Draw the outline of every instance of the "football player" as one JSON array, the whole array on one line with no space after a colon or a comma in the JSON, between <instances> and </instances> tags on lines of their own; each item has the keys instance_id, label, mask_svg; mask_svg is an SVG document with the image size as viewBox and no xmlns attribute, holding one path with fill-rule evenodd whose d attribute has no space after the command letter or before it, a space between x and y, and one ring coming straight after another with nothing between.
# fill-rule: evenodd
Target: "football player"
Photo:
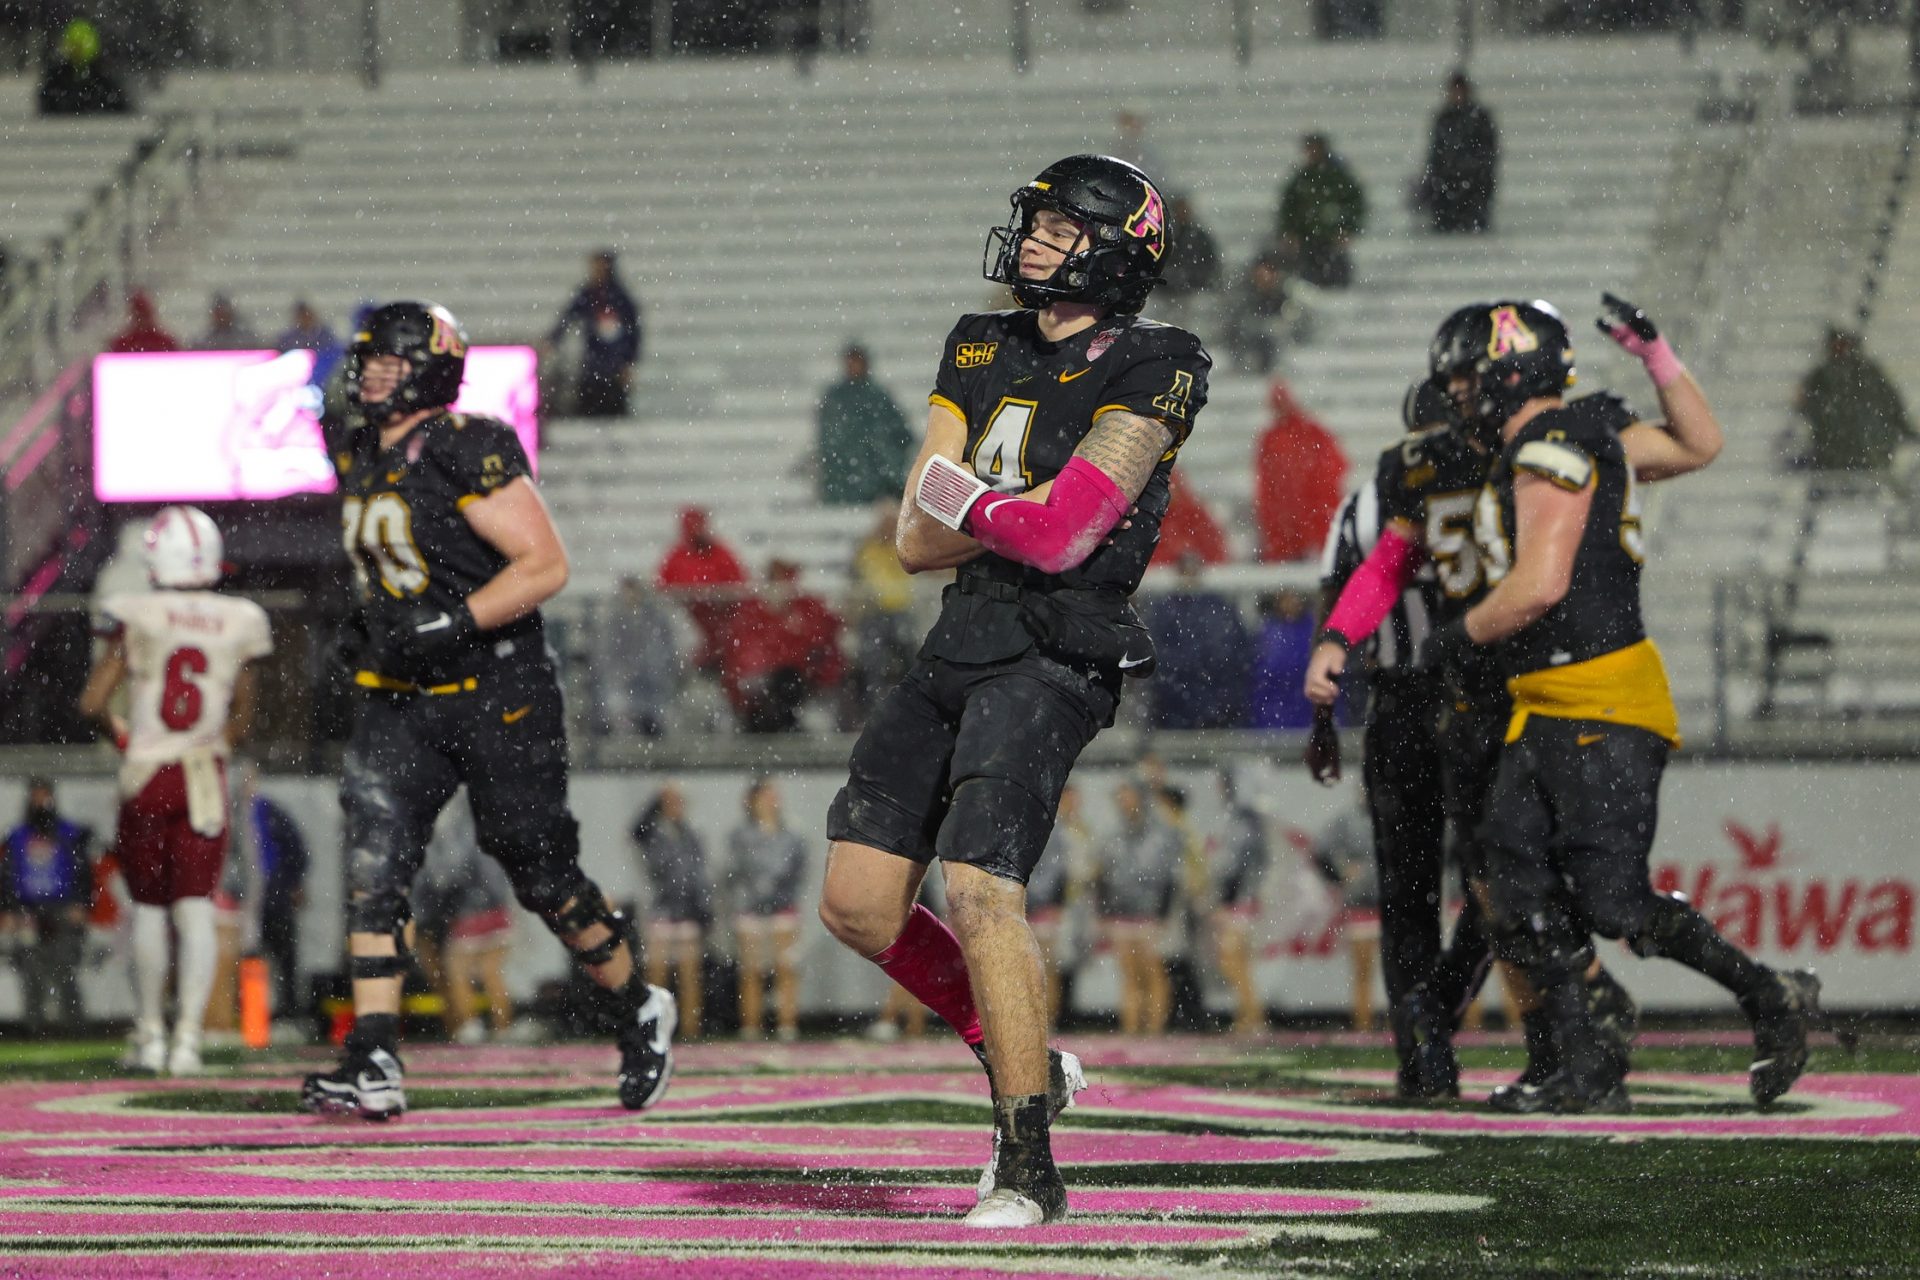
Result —
<instances>
[{"instance_id":1,"label":"football player","mask_svg":"<svg viewBox=\"0 0 1920 1280\"><path fill-rule=\"evenodd\" d=\"M830 931L944 1017L983 1058L994 1097L995 1155L967 1223L981 1227L1029 1227L1065 1214L1065 1186L1052 1158L1048 1127L1082 1081L1076 1060L1047 1049L1044 970L1024 914L1026 881L1047 843L1064 784L1082 748L1114 717L1123 676L1151 670L1152 644L1130 602L1158 539L1174 460L1206 398L1210 358L1192 333L1139 318L1172 239L1161 193L1140 169L1110 157L1080 154L1055 163L1013 193L1009 221L988 235L985 277L1010 287L1021 309L963 316L947 338L935 381L924 444L909 476L896 547L909 572L958 568L915 665L873 712L851 756L849 780L829 811L830 858L819 913ZM954 929L913 902L933 859L941 860Z\"/></svg>"},{"instance_id":2,"label":"football player","mask_svg":"<svg viewBox=\"0 0 1920 1280\"><path fill-rule=\"evenodd\" d=\"M223 542L216 524L196 507L168 506L157 514L145 532L144 551L152 591L107 597L100 608L105 646L78 703L81 714L102 724L125 753L115 848L131 897L136 1016L126 1065L142 1072L196 1075L201 1069L201 1034L217 967L213 894L224 864L228 838L227 766L231 748L246 736L253 712L255 683L250 663L272 652L268 615L257 603L211 591L223 574ZM164 1023L170 923L178 944L177 1015L169 1046ZM124 682L130 689L125 720L110 711L110 701Z\"/></svg>"},{"instance_id":3,"label":"football player","mask_svg":"<svg viewBox=\"0 0 1920 1280\"><path fill-rule=\"evenodd\" d=\"M1512 707L1498 668L1483 655L1428 668L1419 654L1407 654L1416 621L1402 608L1428 567L1434 583L1418 622L1422 633L1461 613L1487 591L1487 574L1470 534L1472 513L1498 441L1462 418L1430 377L1431 390L1410 389L1402 405L1409 436L1382 452L1372 484L1374 521L1364 559L1347 573L1337 602L1330 607L1306 677L1306 695L1320 706L1331 706L1350 653L1393 617L1395 626L1378 648L1415 669L1377 695L1369 722L1366 772L1380 845L1385 977L1404 1097L1457 1096L1458 1069L1450 1038L1484 979L1490 955L1478 892L1469 892L1443 952L1439 916L1443 845L1434 835L1432 802L1408 799L1421 781L1423 751L1437 752L1437 800L1451 835L1451 849L1471 888L1485 884L1485 857L1475 841ZM1625 1057L1637 1017L1630 996L1596 963L1586 993L1615 1053ZM1507 984L1523 1012L1528 1059L1520 1080L1537 1084L1557 1069L1551 1024L1534 1006L1523 979L1510 969ZM1480 310L1469 306L1442 322L1435 350L1460 323Z\"/></svg>"},{"instance_id":4,"label":"football player","mask_svg":"<svg viewBox=\"0 0 1920 1280\"><path fill-rule=\"evenodd\" d=\"M343 637L340 656L360 694L340 786L345 825L348 945L356 1020L339 1069L305 1078L303 1107L387 1120L406 1109L397 1035L410 891L438 812L464 782L481 849L502 864L519 902L548 926L602 989L619 1022L619 1101L630 1110L652 1105L667 1089L677 1012L671 995L641 978L629 926L580 868L578 829L567 800L568 758L560 691L538 608L567 582L569 561L513 429L493 419L451 413L464 374L467 336L445 307L396 301L369 314L342 362L345 415L328 419L328 444L341 484L344 541L358 585L359 607Z\"/></svg>"},{"instance_id":5,"label":"football player","mask_svg":"<svg viewBox=\"0 0 1920 1280\"><path fill-rule=\"evenodd\" d=\"M1589 933L1626 940L1639 955L1672 957L1731 991L1754 1024L1756 1050L1749 1085L1763 1107L1786 1091L1805 1066L1807 1025L1817 1013L1818 982L1810 973L1777 973L1734 948L1685 899L1653 892L1648 870L1661 776L1680 731L1662 659L1644 630L1639 589L1644 550L1638 483L1686 473L1710 462L1722 446L1722 431L1700 387L1642 312L1605 294L1599 328L1646 364L1666 419L1661 425L1638 421L1617 397L1601 394L1563 400L1573 377L1573 343L1559 315L1544 303L1502 302L1476 308L1435 347L1433 364L1467 419L1498 432L1500 451L1476 503L1472 533L1491 588L1483 599L1436 631L1427 646L1438 659L1475 662L1495 653L1515 701L1479 841L1488 856L1490 929L1507 957L1524 967L1554 1028L1561 1063L1551 1078L1505 1091L1493 1103L1509 1112L1625 1110L1625 1062L1601 1045L1580 981L1592 955Z\"/></svg>"}]
</instances>

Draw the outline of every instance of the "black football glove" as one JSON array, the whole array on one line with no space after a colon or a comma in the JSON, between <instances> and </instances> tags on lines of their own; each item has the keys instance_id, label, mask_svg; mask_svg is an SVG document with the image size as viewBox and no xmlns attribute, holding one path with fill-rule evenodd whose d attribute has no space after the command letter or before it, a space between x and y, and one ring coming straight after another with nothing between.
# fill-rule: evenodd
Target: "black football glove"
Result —
<instances>
[{"instance_id":1,"label":"black football glove","mask_svg":"<svg viewBox=\"0 0 1920 1280\"><path fill-rule=\"evenodd\" d=\"M1421 646L1420 665L1429 670L1440 671L1462 668L1478 648L1468 636L1464 614L1445 625L1430 632Z\"/></svg>"},{"instance_id":2,"label":"black football glove","mask_svg":"<svg viewBox=\"0 0 1920 1280\"><path fill-rule=\"evenodd\" d=\"M1595 322L1599 331L1611 338L1620 339L1620 330L1625 329L1643 342L1650 343L1658 339L1659 331L1646 313L1633 304L1609 292L1601 294L1601 311Z\"/></svg>"},{"instance_id":3,"label":"black football glove","mask_svg":"<svg viewBox=\"0 0 1920 1280\"><path fill-rule=\"evenodd\" d=\"M479 630L465 601L460 601L446 608L417 601L398 614L390 627L387 638L392 651L413 662L425 665L440 657L469 647Z\"/></svg>"},{"instance_id":4,"label":"black football glove","mask_svg":"<svg viewBox=\"0 0 1920 1280\"><path fill-rule=\"evenodd\" d=\"M1316 706L1312 725L1307 741L1303 757L1310 774L1316 782L1324 786L1333 786L1341 777L1341 747L1334 721L1334 708L1330 706Z\"/></svg>"}]
</instances>

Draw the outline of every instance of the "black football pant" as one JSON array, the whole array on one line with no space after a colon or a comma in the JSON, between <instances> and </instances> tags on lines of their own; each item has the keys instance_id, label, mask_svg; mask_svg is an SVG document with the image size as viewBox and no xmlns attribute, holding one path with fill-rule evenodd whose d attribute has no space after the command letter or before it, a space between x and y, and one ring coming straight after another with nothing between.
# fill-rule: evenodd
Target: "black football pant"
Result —
<instances>
[{"instance_id":1,"label":"black football pant","mask_svg":"<svg viewBox=\"0 0 1920 1280\"><path fill-rule=\"evenodd\" d=\"M1466 882L1466 893L1447 948L1435 964L1429 986L1435 1008L1457 1021L1483 985L1490 964L1491 952L1477 888L1487 879L1487 858L1479 834L1501 758L1504 737L1511 715L1511 704L1503 693L1469 698L1453 690L1443 693L1438 733L1441 758L1441 790L1451 838L1450 851Z\"/></svg>"},{"instance_id":2,"label":"black football pant","mask_svg":"<svg viewBox=\"0 0 1920 1280\"><path fill-rule=\"evenodd\" d=\"M1381 916L1381 967L1389 1008L1397 1007L1408 992L1430 979L1440 954L1440 921L1445 823L1437 719L1440 695L1437 682L1422 674L1383 672L1375 676L1370 714L1364 737L1363 773L1373 830Z\"/></svg>"}]
</instances>

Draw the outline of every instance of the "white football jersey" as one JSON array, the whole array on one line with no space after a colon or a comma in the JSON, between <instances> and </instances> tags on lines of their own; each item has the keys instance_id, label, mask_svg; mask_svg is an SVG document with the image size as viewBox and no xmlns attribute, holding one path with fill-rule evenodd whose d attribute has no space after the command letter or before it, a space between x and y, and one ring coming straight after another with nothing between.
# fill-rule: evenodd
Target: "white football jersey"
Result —
<instances>
[{"instance_id":1,"label":"white football jersey","mask_svg":"<svg viewBox=\"0 0 1920 1280\"><path fill-rule=\"evenodd\" d=\"M268 655L273 650L267 613L257 604L245 599L198 590L159 590L109 597L101 606L106 633L123 637L127 655L129 700L127 762L170 763L202 747L224 753L227 721L239 673L247 661Z\"/></svg>"}]
</instances>

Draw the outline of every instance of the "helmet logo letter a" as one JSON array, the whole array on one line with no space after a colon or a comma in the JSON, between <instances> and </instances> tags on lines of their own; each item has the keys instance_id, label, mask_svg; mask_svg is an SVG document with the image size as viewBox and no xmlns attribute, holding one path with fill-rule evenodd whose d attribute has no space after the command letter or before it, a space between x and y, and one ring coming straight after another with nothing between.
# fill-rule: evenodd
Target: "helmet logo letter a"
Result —
<instances>
[{"instance_id":1,"label":"helmet logo letter a","mask_svg":"<svg viewBox=\"0 0 1920 1280\"><path fill-rule=\"evenodd\" d=\"M1492 312L1491 319L1491 335L1488 348L1490 358L1497 359L1510 355L1539 350L1539 338L1525 325L1514 306L1503 306Z\"/></svg>"},{"instance_id":2,"label":"helmet logo letter a","mask_svg":"<svg viewBox=\"0 0 1920 1280\"><path fill-rule=\"evenodd\" d=\"M448 323L438 314L432 316L432 329L428 345L430 354L460 356L465 355L465 347L455 326Z\"/></svg>"},{"instance_id":3,"label":"helmet logo letter a","mask_svg":"<svg viewBox=\"0 0 1920 1280\"><path fill-rule=\"evenodd\" d=\"M1124 228L1128 235L1145 241L1145 247L1153 258L1157 260L1162 256L1165 246L1165 212L1161 196L1155 188L1149 185L1142 203L1127 219Z\"/></svg>"}]
</instances>

